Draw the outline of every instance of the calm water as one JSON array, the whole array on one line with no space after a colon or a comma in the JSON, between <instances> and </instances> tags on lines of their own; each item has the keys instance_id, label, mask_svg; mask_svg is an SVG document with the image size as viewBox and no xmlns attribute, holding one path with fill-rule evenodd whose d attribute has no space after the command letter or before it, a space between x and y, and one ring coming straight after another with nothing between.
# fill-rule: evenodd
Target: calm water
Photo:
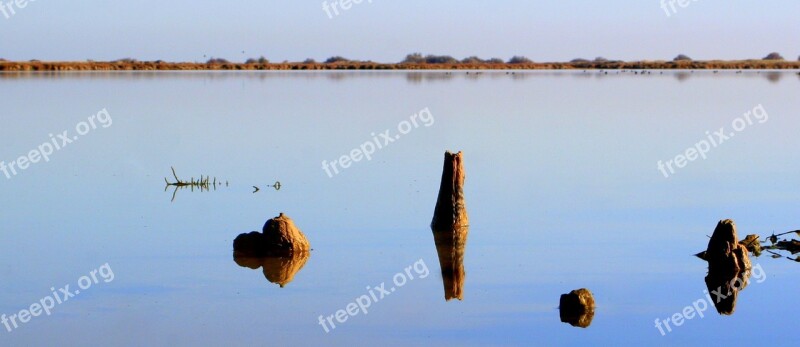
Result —
<instances>
[{"instance_id":1,"label":"calm water","mask_svg":"<svg viewBox=\"0 0 800 347\"><path fill-rule=\"evenodd\" d=\"M721 316L711 308L663 336L654 325L704 297L707 264L691 255L705 248L718 219L733 218L741 236L800 229L799 79L796 72L673 72L642 75L569 72L425 73L105 73L0 76L1 123L0 159L8 163L55 139L66 129L71 138L82 121L106 108L91 131L7 179L1 172L0 313L13 316L68 284L72 293L103 265L90 288L10 331L0 324L0 345L346 345L625 345L793 344L797 313L800 265L784 259L753 258L767 276L741 291L733 316ZM465 190L471 226L464 262L463 300L446 301L430 223L437 196L444 150L463 150L467 176ZM232 258L232 240L240 233L259 230L266 220L286 212L305 233L315 251L285 287L267 281L262 271L238 266ZM671 160L723 126L730 133L733 121L759 106L767 113L706 154L665 177L656 163ZM397 126L427 107L431 116L366 159L329 177L321 163L333 161L377 137L387 129L398 135ZM332 315L385 281L389 286L398 272L415 278L326 334L317 317ZM559 295L584 287L592 291L598 304L591 326L582 330L559 321ZM209 174L229 184L204 192L163 190L172 166L183 179ZM281 190L266 187L280 180Z\"/></svg>"}]
</instances>

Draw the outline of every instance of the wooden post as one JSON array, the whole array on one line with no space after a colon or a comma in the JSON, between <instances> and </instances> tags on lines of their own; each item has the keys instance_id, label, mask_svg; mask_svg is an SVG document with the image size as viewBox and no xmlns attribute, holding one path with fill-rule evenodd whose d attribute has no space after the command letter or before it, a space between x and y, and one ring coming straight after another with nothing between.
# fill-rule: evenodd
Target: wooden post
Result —
<instances>
[{"instance_id":1,"label":"wooden post","mask_svg":"<svg viewBox=\"0 0 800 347\"><path fill-rule=\"evenodd\" d=\"M431 226L435 230L451 229L455 226L468 226L469 222L466 210L463 189L465 178L465 174L463 166L463 152L453 153L449 151L445 153L443 170L439 193Z\"/></svg>"},{"instance_id":2,"label":"wooden post","mask_svg":"<svg viewBox=\"0 0 800 347\"><path fill-rule=\"evenodd\" d=\"M469 228L468 216L466 210L463 189L465 178L461 151L455 154L448 151L445 154L443 171L439 193L431 225L442 274L446 301L456 298L463 301L463 288L465 277L465 273L463 261Z\"/></svg>"}]
</instances>

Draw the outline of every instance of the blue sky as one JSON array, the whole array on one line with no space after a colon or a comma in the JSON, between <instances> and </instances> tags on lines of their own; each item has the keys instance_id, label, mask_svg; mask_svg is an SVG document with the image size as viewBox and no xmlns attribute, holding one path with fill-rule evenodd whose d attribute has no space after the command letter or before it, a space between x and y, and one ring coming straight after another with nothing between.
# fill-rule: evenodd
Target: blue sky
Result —
<instances>
[{"instance_id":1,"label":"blue sky","mask_svg":"<svg viewBox=\"0 0 800 347\"><path fill-rule=\"evenodd\" d=\"M506 58L515 55L525 55L536 61L557 61L602 56L613 59L671 59L680 52L697 59L730 59L759 58L774 50L793 60L800 56L800 22L796 17L800 10L800 2L788 0L757 1L745 0L720 1L708 0L689 1L689 6L668 12L661 7L661 0L585 0L480 2L476 1L408 1L366 0L332 18L323 10L322 1L207 0L133 1L68 1L36 0L7 18L0 13L0 58L19 60L106 60L130 57L146 60L202 61L212 56L238 61L263 55L273 61L313 59L322 60L333 55L388 62L399 61L409 52L448 54L460 58L471 55Z\"/></svg>"}]
</instances>

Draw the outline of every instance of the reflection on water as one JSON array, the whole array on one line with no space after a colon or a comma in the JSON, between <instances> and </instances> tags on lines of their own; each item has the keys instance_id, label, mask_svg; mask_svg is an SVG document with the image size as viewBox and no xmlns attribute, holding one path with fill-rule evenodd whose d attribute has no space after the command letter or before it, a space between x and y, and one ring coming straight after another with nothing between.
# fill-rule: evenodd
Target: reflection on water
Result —
<instances>
[{"instance_id":1,"label":"reflection on water","mask_svg":"<svg viewBox=\"0 0 800 347\"><path fill-rule=\"evenodd\" d=\"M760 284L756 262L734 317L699 317L665 337L653 327L653 318L666 317L705 296L707 264L686 256L708 244L708 215L739 215L738 228L768 236L797 228L800 151L780 150L800 147L796 77L791 71L774 85L752 70L739 75L696 71L680 84L672 71L649 75L609 72L487 72L480 74L453 72L450 79L435 79L445 73L431 71L417 84L409 83L404 72L368 73L81 73L56 76L0 77L5 113L2 160L11 160L35 148L50 132L73 127L72 117L105 106L117 114L114 127L60 153L58 158L2 183L4 225L0 249L5 256L2 313L11 314L29 306L53 285L67 284L86 269L107 261L120 266L113 290L67 305L13 333L0 334L0 345L78 345L90 335L102 346L130 340L157 346L174 340L176 331L186 331L184 345L262 345L271 338L283 345L530 345L619 345L712 345L723 335L730 342L749 341L755 331L791 331L799 300L784 290L800 287L797 264L783 259L760 259L771 280ZM408 223L430 216L444 148L461 148L469 155L470 259L459 246L466 244L466 230L452 229L449 240L432 231L438 249L430 246L431 231ZM301 266L304 256L231 258L231 241L240 231L261 230L266 211L301 211L303 231L322 230L308 235L321 251ZM444 282L419 281L372 308L371 314L327 335L316 323L317 313L334 311L362 293L364 286L388 279L411 260L439 256ZM349 151L373 131L393 126L407 111L427 106L440 111L430 132L417 132L365 164L331 180L319 167L321 161ZM667 181L654 164L694 144L705 132L727 124L743 109L763 102L776 120L727 144ZM553 309L559 295L584 286L597 291L608 312L584 330L562 323ZM185 195L171 204L162 186L164 175L172 183L171 164L185 181L192 174L214 175L233 184L214 193ZM759 343L783 345L784 334L761 334ZM443 286L447 297L464 296L465 302L440 300ZM149 323L130 330L124 322L141 322L145 314ZM286 189L264 188L280 177ZM311 96L324 96L326 102L309 102ZM263 322L264 329L252 329L253 322ZM796 243L775 242L785 249Z\"/></svg>"},{"instance_id":2,"label":"reflection on water","mask_svg":"<svg viewBox=\"0 0 800 347\"><path fill-rule=\"evenodd\" d=\"M0 81L7 80L48 79L56 80L71 79L84 79L99 80L122 79L129 81L144 80L175 79L223 80L232 79L255 79L263 81L283 78L304 79L325 79L335 82L341 82L352 79L367 78L404 78L409 84L417 85L434 82L450 82L460 80L476 81L489 79L494 80L504 78L521 82L532 77L551 77L572 76L578 78L592 77L599 78L648 76L653 78L671 76L681 83L691 78L730 77L763 78L772 83L778 83L786 74L800 74L792 71L778 70L576 70L519 70L497 71L464 70L450 71L435 70L415 71L374 71L370 70L344 71L329 70L325 71L275 71L114 71L26 72L0 72Z\"/></svg>"},{"instance_id":3,"label":"reflection on water","mask_svg":"<svg viewBox=\"0 0 800 347\"><path fill-rule=\"evenodd\" d=\"M464 253L468 235L469 227L457 227L449 230L433 230L434 238L442 275L446 301L453 299L463 300L463 289L465 277L464 263Z\"/></svg>"},{"instance_id":4,"label":"reflection on water","mask_svg":"<svg viewBox=\"0 0 800 347\"><path fill-rule=\"evenodd\" d=\"M736 269L732 271L725 271L718 269L713 270L710 266L709 272L705 279L708 292L711 296L715 306L719 314L728 315L733 315L739 292L743 290L748 285L751 272L749 268L745 269Z\"/></svg>"},{"instance_id":5,"label":"reflection on water","mask_svg":"<svg viewBox=\"0 0 800 347\"><path fill-rule=\"evenodd\" d=\"M269 282L277 284L282 288L293 280L295 275L302 269L310 257L310 252L295 252L292 256L276 257L256 257L245 255L239 252L234 252L234 260L239 266L254 269L263 268L263 273L265 277Z\"/></svg>"},{"instance_id":6,"label":"reflection on water","mask_svg":"<svg viewBox=\"0 0 800 347\"><path fill-rule=\"evenodd\" d=\"M171 169L175 182L171 182L165 177L165 192L170 187L174 187L171 202L174 202L177 193L179 189L190 189L193 193L196 188L200 192L215 190L216 191L218 186L222 187L222 180L218 181L216 177L213 177L213 182L209 176L204 177L201 174L200 179L195 180L192 176L189 181L185 181L178 178L174 168L171 167ZM226 180L225 184L226 188L229 184Z\"/></svg>"}]
</instances>

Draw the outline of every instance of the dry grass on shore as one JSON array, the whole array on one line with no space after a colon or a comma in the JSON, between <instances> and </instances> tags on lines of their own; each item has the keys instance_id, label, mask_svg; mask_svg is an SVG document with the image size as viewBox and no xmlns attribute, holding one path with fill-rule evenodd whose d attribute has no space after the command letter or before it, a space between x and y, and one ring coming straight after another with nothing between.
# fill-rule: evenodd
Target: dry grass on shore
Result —
<instances>
[{"instance_id":1,"label":"dry grass on shore","mask_svg":"<svg viewBox=\"0 0 800 347\"><path fill-rule=\"evenodd\" d=\"M333 63L301 62L270 63L266 62L233 63L224 61L201 63L183 62L141 61L127 59L118 61L106 62L87 61L83 62L47 62L34 60L26 62L0 61L0 71L20 72L25 71L156 71L207 70L368 70L537 70L605 69L610 70L636 69L663 70L683 69L698 70L708 69L731 70L764 69L800 69L800 61L771 60L705 61L637 61L633 62L613 61L588 61L543 63L529 62L516 64L479 62L475 63L445 63L441 64L425 63L383 63L352 61L341 61Z\"/></svg>"}]
</instances>

